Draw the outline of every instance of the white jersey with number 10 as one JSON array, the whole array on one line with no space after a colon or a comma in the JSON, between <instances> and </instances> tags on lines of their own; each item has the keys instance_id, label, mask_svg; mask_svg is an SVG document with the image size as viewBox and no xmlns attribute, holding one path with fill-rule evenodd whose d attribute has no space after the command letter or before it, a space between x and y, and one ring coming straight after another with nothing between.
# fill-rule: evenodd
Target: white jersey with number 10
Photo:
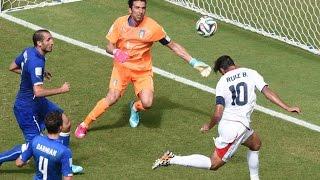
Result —
<instances>
[{"instance_id":1,"label":"white jersey with number 10","mask_svg":"<svg viewBox=\"0 0 320 180\"><path fill-rule=\"evenodd\" d=\"M255 89L262 91L263 87L267 85L264 81L263 77L256 71L251 69L245 68L238 68L228 72L222 76L217 84L216 91L216 97L220 96L224 98L225 103L225 107L221 121L222 120L235 121L239 121L247 127L250 127L250 117L256 103L256 98Z\"/></svg>"}]
</instances>

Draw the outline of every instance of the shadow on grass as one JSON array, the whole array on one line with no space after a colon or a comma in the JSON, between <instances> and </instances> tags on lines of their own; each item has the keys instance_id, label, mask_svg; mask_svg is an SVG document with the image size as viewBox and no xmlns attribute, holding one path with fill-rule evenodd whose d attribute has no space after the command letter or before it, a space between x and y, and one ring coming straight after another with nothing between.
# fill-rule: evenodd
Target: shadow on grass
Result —
<instances>
[{"instance_id":1,"label":"shadow on grass","mask_svg":"<svg viewBox=\"0 0 320 180\"><path fill-rule=\"evenodd\" d=\"M162 97L156 97L153 105L151 109L147 110L148 111L141 112L141 115L140 126L143 125L146 127L151 128L156 128L160 127L164 111L172 109L179 109L182 111L187 111L199 114L202 114L210 116L212 115L208 112L204 112L203 110L198 109L190 103L188 106L181 104L173 102L168 98L164 96L160 96ZM128 106L123 106L121 109L121 116L116 123L109 125L105 125L97 127L93 127L90 131L93 131L109 129L113 129L130 126L128 120L130 115L128 110Z\"/></svg>"},{"instance_id":2,"label":"shadow on grass","mask_svg":"<svg viewBox=\"0 0 320 180\"><path fill-rule=\"evenodd\" d=\"M19 167L14 168L14 167L10 169L1 169L0 167L0 174L4 174L2 175L7 174L34 174L35 172L34 168L32 167L34 166L29 166L28 164L28 167L18 168Z\"/></svg>"}]
</instances>

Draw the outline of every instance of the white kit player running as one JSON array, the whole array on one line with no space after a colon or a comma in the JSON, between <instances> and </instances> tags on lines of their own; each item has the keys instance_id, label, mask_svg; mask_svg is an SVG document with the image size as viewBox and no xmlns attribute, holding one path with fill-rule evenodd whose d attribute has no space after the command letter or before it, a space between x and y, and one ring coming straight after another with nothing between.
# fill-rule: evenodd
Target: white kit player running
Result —
<instances>
[{"instance_id":1,"label":"white kit player running","mask_svg":"<svg viewBox=\"0 0 320 180\"><path fill-rule=\"evenodd\" d=\"M227 162L235 153L241 144L249 148L247 154L247 158L250 174L250 179L259 179L259 175L258 171L259 167L259 150L261 146L261 142L259 136L250 127L250 117L256 103L256 98L255 89L256 89L263 93L265 97L275 104L289 112L293 112L300 113L300 107L292 107L283 102L276 93L272 91L264 81L263 77L256 71L251 69L237 67L231 57L225 55L220 57L215 61L214 68L215 73L219 71L222 75L216 87L216 102L215 111L210 122L203 125L200 132L207 132L217 124L219 136L215 140L215 149L211 158L203 155L197 154L186 156L175 156L172 152L168 151L160 158L156 160L152 167L154 169L161 166L167 166L172 164L212 170L217 170Z\"/></svg>"}]
</instances>

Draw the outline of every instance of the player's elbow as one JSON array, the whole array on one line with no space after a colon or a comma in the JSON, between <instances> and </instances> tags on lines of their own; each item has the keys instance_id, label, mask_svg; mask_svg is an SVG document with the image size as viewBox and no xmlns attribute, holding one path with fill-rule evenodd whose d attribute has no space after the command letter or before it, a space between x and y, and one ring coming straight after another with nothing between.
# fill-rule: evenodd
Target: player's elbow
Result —
<instances>
[{"instance_id":1,"label":"player's elbow","mask_svg":"<svg viewBox=\"0 0 320 180\"><path fill-rule=\"evenodd\" d=\"M222 116L220 115L216 115L212 118L215 120L213 121L217 123L221 120Z\"/></svg>"},{"instance_id":2,"label":"player's elbow","mask_svg":"<svg viewBox=\"0 0 320 180\"><path fill-rule=\"evenodd\" d=\"M36 90L34 90L34 96L37 97L41 97L42 96L40 91Z\"/></svg>"},{"instance_id":3,"label":"player's elbow","mask_svg":"<svg viewBox=\"0 0 320 180\"><path fill-rule=\"evenodd\" d=\"M44 92L43 94L44 90L42 86L43 85L34 85L33 90L34 96L37 97L43 97L44 96Z\"/></svg>"}]
</instances>

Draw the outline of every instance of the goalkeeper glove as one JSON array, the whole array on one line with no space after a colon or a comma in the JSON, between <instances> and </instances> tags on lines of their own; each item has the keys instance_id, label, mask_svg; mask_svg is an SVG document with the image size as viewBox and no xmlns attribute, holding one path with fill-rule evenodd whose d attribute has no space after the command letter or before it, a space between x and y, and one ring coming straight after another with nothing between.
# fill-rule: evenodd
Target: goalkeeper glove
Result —
<instances>
[{"instance_id":1,"label":"goalkeeper glove","mask_svg":"<svg viewBox=\"0 0 320 180\"><path fill-rule=\"evenodd\" d=\"M120 63L123 63L127 61L129 57L129 54L128 53L123 51L119 49L115 49L113 50L114 60Z\"/></svg>"},{"instance_id":2,"label":"goalkeeper glove","mask_svg":"<svg viewBox=\"0 0 320 180\"><path fill-rule=\"evenodd\" d=\"M210 66L201 61L198 60L194 58L192 58L189 63L192 67L198 70L203 77L208 77L210 75L211 71L212 70Z\"/></svg>"}]
</instances>

